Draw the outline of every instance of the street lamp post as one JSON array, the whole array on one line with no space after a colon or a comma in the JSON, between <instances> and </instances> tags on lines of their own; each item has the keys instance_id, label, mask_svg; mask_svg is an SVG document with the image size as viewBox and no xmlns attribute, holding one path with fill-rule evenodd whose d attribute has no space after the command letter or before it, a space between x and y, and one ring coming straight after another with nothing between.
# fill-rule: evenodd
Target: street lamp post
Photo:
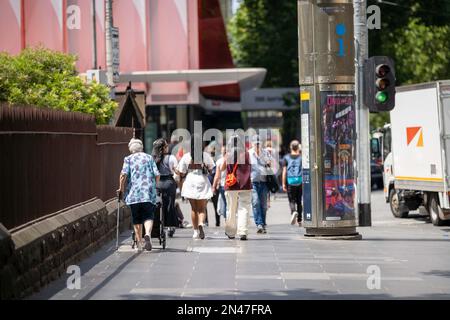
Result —
<instances>
[{"instance_id":1,"label":"street lamp post","mask_svg":"<svg viewBox=\"0 0 450 320\"><path fill-rule=\"evenodd\" d=\"M113 0L105 0L105 28L106 48L106 52L107 74L107 78L108 86L113 90L114 86L113 69L113 57L112 30L113 26L112 5Z\"/></svg>"},{"instance_id":2,"label":"street lamp post","mask_svg":"<svg viewBox=\"0 0 450 320\"><path fill-rule=\"evenodd\" d=\"M97 32L96 27L97 29L96 16L96 7L95 0L91 0L92 23L92 40L93 44L92 49L92 68L93 70L97 69L97 64L98 66L97 59Z\"/></svg>"}]
</instances>

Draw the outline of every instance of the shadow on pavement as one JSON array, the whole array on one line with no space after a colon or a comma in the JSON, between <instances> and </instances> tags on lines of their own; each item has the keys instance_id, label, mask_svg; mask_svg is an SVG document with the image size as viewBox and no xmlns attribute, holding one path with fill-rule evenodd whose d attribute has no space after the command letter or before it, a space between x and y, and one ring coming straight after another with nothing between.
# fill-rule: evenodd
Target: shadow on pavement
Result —
<instances>
[{"instance_id":1,"label":"shadow on pavement","mask_svg":"<svg viewBox=\"0 0 450 320\"><path fill-rule=\"evenodd\" d=\"M422 274L427 275L435 276L444 277L450 278L450 271L448 270L432 270L428 272L422 272Z\"/></svg>"},{"instance_id":2,"label":"shadow on pavement","mask_svg":"<svg viewBox=\"0 0 450 320\"><path fill-rule=\"evenodd\" d=\"M117 269L107 277L99 284L96 287L83 297L83 300L87 300L91 298L100 290L110 281L117 275L130 263L136 258L136 257L140 255L136 253L131 256L117 267Z\"/></svg>"},{"instance_id":3,"label":"shadow on pavement","mask_svg":"<svg viewBox=\"0 0 450 320\"><path fill-rule=\"evenodd\" d=\"M369 241L367 242L373 241L377 241L382 242L380 241L389 242L403 242L407 241L416 242L450 242L448 238L438 238L440 239L434 238L364 238L364 235L362 240L356 240L359 241Z\"/></svg>"},{"instance_id":4,"label":"shadow on pavement","mask_svg":"<svg viewBox=\"0 0 450 320\"><path fill-rule=\"evenodd\" d=\"M78 264L81 270L81 276L86 275L90 270L101 262L118 253L117 252L112 244L116 242L111 241L103 246L87 258L82 260ZM69 275L63 274L56 280L43 287L36 293L25 299L30 300L46 300L50 299L60 292L67 288L67 278ZM116 271L105 279L100 285L102 287L111 279L121 271L128 264L138 256L138 253L133 253L130 257L119 266ZM121 239L125 239L125 241L121 241L121 246L126 245L131 233L131 231L120 236ZM98 291L98 288L93 290ZM87 294L91 296L91 293Z\"/></svg>"},{"instance_id":5,"label":"shadow on pavement","mask_svg":"<svg viewBox=\"0 0 450 320\"><path fill-rule=\"evenodd\" d=\"M339 294L335 292L314 290L305 288L305 289L280 290L248 291L233 291L229 290L213 294L209 293L188 295L181 296L177 295L167 295L158 293L152 294L129 294L121 295L119 299L128 300L213 300L427 300L431 299L438 300L446 300L450 299L450 294L426 294L415 296L403 296L399 297L384 293Z\"/></svg>"}]
</instances>

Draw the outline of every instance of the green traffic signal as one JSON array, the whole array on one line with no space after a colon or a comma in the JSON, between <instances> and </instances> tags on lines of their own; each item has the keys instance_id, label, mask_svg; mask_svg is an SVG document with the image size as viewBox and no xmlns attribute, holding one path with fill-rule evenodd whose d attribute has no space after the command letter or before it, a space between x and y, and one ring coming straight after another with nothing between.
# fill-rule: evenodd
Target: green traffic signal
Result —
<instances>
[{"instance_id":1,"label":"green traffic signal","mask_svg":"<svg viewBox=\"0 0 450 320\"><path fill-rule=\"evenodd\" d=\"M376 97L375 97L378 102L381 103L385 103L388 99L388 94L385 92L377 92Z\"/></svg>"}]
</instances>

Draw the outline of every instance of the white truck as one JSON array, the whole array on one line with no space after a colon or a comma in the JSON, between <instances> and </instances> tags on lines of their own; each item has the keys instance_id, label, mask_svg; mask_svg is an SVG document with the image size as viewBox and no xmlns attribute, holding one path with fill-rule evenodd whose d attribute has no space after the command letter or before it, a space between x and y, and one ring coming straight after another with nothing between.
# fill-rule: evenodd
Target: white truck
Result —
<instances>
[{"instance_id":1,"label":"white truck","mask_svg":"<svg viewBox=\"0 0 450 320\"><path fill-rule=\"evenodd\" d=\"M383 146L385 156L383 172L385 200L390 203L391 210L394 216L405 219L410 211L416 210L423 205L429 214L433 224L438 226L443 224L445 220L450 220L450 203L449 199L450 187L450 80L429 83L398 87L396 95L396 107L390 112L391 124L384 127ZM391 146L391 153L386 152L386 146Z\"/></svg>"}]
</instances>

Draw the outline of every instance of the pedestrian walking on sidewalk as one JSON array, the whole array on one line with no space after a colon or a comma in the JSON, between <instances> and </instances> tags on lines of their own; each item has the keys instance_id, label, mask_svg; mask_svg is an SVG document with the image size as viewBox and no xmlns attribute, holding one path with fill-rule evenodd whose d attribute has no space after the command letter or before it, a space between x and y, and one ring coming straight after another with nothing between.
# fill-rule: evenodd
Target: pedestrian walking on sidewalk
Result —
<instances>
[{"instance_id":1,"label":"pedestrian walking on sidewalk","mask_svg":"<svg viewBox=\"0 0 450 320\"><path fill-rule=\"evenodd\" d=\"M241 240L248 240L248 230L249 218L251 207L252 188L250 174L251 176L251 167L249 154L245 147L244 141L237 135L233 135L230 139L227 146L226 155L222 164L217 170L221 172L226 170L225 193L227 207L225 233L230 239L234 239L237 234ZM216 174L213 187L216 191L220 180L220 174Z\"/></svg>"},{"instance_id":2,"label":"pedestrian walking on sidewalk","mask_svg":"<svg viewBox=\"0 0 450 320\"><path fill-rule=\"evenodd\" d=\"M220 217L218 205L219 197L219 193L215 192L215 190L213 190L213 196L211 199L212 204L213 204L215 219L215 225L216 227L220 227ZM214 160L216 156L216 149L218 148L218 144L214 141L204 149L208 153ZM214 168L210 173L208 176L209 182L210 180L210 182L212 186L215 178L217 167L217 163L216 161L216 165ZM208 211L206 214L206 223L208 220Z\"/></svg>"},{"instance_id":3,"label":"pedestrian walking on sidewalk","mask_svg":"<svg viewBox=\"0 0 450 320\"><path fill-rule=\"evenodd\" d=\"M205 239L204 226L207 202L213 195L211 185L208 176L215 166L214 161L208 153L203 151L201 145L196 147L196 141L201 141L201 137L194 134L191 138L191 152L186 153L181 159L176 170L179 175L186 178L185 179L182 187L181 196L189 200L192 209L191 211L192 223L194 230L193 238L198 239L196 238Z\"/></svg>"},{"instance_id":4,"label":"pedestrian walking on sidewalk","mask_svg":"<svg viewBox=\"0 0 450 320\"><path fill-rule=\"evenodd\" d=\"M268 199L267 175L269 174L269 169L271 165L271 158L269 152L262 148L262 141L258 135L254 135L252 138L252 147L249 151L251 163L252 200L253 214L255 223L257 227L257 234L266 233L266 218Z\"/></svg>"},{"instance_id":5,"label":"pedestrian walking on sidewalk","mask_svg":"<svg viewBox=\"0 0 450 320\"><path fill-rule=\"evenodd\" d=\"M174 178L175 169L179 163L174 155L169 154L169 145L166 140L161 138L156 140L153 144L153 148L152 155L157 165L157 167L160 173L160 180L157 186L157 190L161 193L162 207L162 211L164 219L164 226L168 227L168 233L169 237L173 237L175 231L179 224L176 211L175 204L177 184Z\"/></svg>"},{"instance_id":6,"label":"pedestrian walking on sidewalk","mask_svg":"<svg viewBox=\"0 0 450 320\"><path fill-rule=\"evenodd\" d=\"M302 223L302 165L301 146L298 140L293 140L290 144L290 153L284 156L282 165L283 165L282 177L283 191L287 192L291 213L291 224L293 225L297 222L300 227Z\"/></svg>"},{"instance_id":7,"label":"pedestrian walking on sidewalk","mask_svg":"<svg viewBox=\"0 0 450 320\"><path fill-rule=\"evenodd\" d=\"M145 235L144 237L145 243L144 249L148 251L152 250L151 237L151 233L153 225L154 216L156 211L156 186L159 181L160 174L155 162L151 156L143 152L143 144L141 140L132 138L128 145L131 155L125 157L119 180L119 188L118 193L120 198L123 194L125 202L131 208L132 216L132 221L138 246L138 250L142 250L142 224L144 224L145 230Z\"/></svg>"},{"instance_id":8,"label":"pedestrian walking on sidewalk","mask_svg":"<svg viewBox=\"0 0 450 320\"><path fill-rule=\"evenodd\" d=\"M219 181L215 187L214 189L216 194L218 195L218 214L222 216L226 219L227 203L226 204L225 192L225 188L226 174L227 174L226 170L222 170L222 171L217 169L216 171L216 175L213 179L219 179ZM221 156L216 162L216 168L222 168L225 161L226 153L226 147L223 146L221 149Z\"/></svg>"}]
</instances>

